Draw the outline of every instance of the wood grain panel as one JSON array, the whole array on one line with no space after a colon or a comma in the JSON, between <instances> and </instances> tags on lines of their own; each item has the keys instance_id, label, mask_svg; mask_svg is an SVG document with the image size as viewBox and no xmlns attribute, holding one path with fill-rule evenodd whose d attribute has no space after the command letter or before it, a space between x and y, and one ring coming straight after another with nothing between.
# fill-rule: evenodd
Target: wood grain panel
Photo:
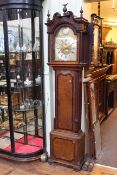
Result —
<instances>
[{"instance_id":1,"label":"wood grain panel","mask_svg":"<svg viewBox=\"0 0 117 175\"><path fill-rule=\"evenodd\" d=\"M71 75L69 74L65 75L63 74L59 74L57 79L58 89L57 93L58 103L58 119L59 117L58 126L59 128L68 130L72 130L73 120L73 79Z\"/></svg>"},{"instance_id":2,"label":"wood grain panel","mask_svg":"<svg viewBox=\"0 0 117 175\"><path fill-rule=\"evenodd\" d=\"M75 148L74 150L74 145L72 141L72 140L63 139L59 138L55 138L53 141L53 150L55 158L64 159L62 160L72 161L74 158L74 152Z\"/></svg>"}]
</instances>

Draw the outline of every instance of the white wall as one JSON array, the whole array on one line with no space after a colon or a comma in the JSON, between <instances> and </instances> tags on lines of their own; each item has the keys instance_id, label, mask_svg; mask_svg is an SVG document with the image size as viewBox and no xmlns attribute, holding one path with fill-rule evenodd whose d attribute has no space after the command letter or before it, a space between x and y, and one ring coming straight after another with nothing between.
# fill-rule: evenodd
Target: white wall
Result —
<instances>
[{"instance_id":1,"label":"white wall","mask_svg":"<svg viewBox=\"0 0 117 175\"><path fill-rule=\"evenodd\" d=\"M91 10L92 6L91 8L91 3L85 3L84 1L83 5L83 9L84 13L83 11L83 17L87 19L89 21L91 21L91 15L92 11L91 13L92 8Z\"/></svg>"},{"instance_id":2,"label":"white wall","mask_svg":"<svg viewBox=\"0 0 117 175\"><path fill-rule=\"evenodd\" d=\"M79 16L80 15L80 11L81 7L83 4L83 0L59 0L59 5L60 13L64 12L62 11L63 9L63 4L64 4L68 3L67 7L68 11L72 11L73 12L75 16Z\"/></svg>"},{"instance_id":3,"label":"white wall","mask_svg":"<svg viewBox=\"0 0 117 175\"><path fill-rule=\"evenodd\" d=\"M52 121L53 123L54 111L53 112L51 106L53 106L53 111L54 109L53 103L54 99L50 98L54 95L50 94L54 91L50 91L52 90L50 86L51 85L53 81L52 80L53 75L51 70L49 68L47 64L48 62L48 41L47 30L47 26L44 24L46 23L48 10L52 9L51 8L51 4L49 0L45 0L43 3L43 35L44 41L43 39L44 49L44 77L45 93L45 109L46 125L46 137L47 151L49 155L50 153L50 131L52 130L53 126ZM49 81L51 80L52 82Z\"/></svg>"}]
</instances>

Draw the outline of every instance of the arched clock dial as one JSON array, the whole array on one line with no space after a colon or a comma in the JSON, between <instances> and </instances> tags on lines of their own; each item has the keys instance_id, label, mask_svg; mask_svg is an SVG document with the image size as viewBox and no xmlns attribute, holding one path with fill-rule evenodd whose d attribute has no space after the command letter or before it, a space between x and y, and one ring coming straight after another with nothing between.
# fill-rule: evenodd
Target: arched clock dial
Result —
<instances>
[{"instance_id":1,"label":"arched clock dial","mask_svg":"<svg viewBox=\"0 0 117 175\"><path fill-rule=\"evenodd\" d=\"M76 61L77 57L77 36L75 35L74 34L73 30L71 28L67 27L62 27L57 34L55 40L55 60L58 61Z\"/></svg>"}]
</instances>

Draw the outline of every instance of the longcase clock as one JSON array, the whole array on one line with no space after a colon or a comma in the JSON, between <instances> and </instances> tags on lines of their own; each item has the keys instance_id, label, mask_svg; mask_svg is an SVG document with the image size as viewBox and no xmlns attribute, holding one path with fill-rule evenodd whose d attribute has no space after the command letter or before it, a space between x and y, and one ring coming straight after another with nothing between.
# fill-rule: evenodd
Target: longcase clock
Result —
<instances>
[{"instance_id":1,"label":"longcase clock","mask_svg":"<svg viewBox=\"0 0 117 175\"><path fill-rule=\"evenodd\" d=\"M77 170L80 170L83 162L85 151L84 152L85 142L85 136L81 129L81 119L82 97L82 73L83 67L87 68L88 56L88 21L82 17L82 10L81 13L81 17L79 18L74 17L73 13L69 11L64 6L63 12L63 16L58 13L55 13L51 21L48 17L47 25L48 33L49 55L49 61L48 65L54 69L55 73L55 115L54 128L50 135L51 149L50 162L54 162L62 164L67 166L72 167Z\"/></svg>"}]
</instances>

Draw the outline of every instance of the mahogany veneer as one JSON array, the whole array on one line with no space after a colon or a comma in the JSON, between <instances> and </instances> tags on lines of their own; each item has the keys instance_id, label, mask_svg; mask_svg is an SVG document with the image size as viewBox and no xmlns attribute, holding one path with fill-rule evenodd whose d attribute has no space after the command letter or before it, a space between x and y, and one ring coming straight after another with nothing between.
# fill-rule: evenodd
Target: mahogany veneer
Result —
<instances>
[{"instance_id":1,"label":"mahogany veneer","mask_svg":"<svg viewBox=\"0 0 117 175\"><path fill-rule=\"evenodd\" d=\"M74 17L73 13L68 11L64 7L64 13L62 17L60 13L55 13L52 20L48 19L47 25L48 29L49 53L49 61L48 65L54 69L55 73L55 112L54 129L51 133L50 141L51 143L51 153L50 157L49 162L54 162L59 163L66 166L72 167L76 170L80 170L84 161L85 149L85 136L81 129L81 119L82 97L82 74L83 68L87 69L88 65L88 21L82 17L78 18ZM73 32L77 39L77 52L76 56L75 61L71 60L66 60L62 59L58 61L55 57L55 52L56 48L55 47L56 35L61 28L70 28ZM61 50L67 53L68 49L71 49L70 43L65 41L64 45L59 47L65 50ZM67 57L63 52L65 58ZM61 46L63 43L61 40ZM66 38L66 33L65 36Z\"/></svg>"}]
</instances>

